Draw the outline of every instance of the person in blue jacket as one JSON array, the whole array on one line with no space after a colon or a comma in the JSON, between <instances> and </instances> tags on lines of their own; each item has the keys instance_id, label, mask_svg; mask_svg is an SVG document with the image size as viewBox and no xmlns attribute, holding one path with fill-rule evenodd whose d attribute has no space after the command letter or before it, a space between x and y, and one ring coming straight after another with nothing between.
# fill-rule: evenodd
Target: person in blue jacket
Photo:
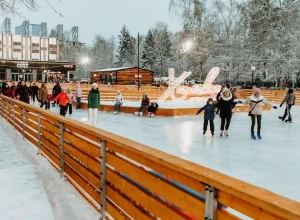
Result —
<instances>
[{"instance_id":1,"label":"person in blue jacket","mask_svg":"<svg viewBox=\"0 0 300 220\"><path fill-rule=\"evenodd\" d=\"M203 111L205 111L204 116L203 133L204 136L205 134L207 129L208 123L209 120L210 124L210 128L212 136L214 136L214 122L215 112L216 102L214 103L212 98L209 98L206 105L198 110L198 111L196 115L200 114Z\"/></svg>"}]
</instances>

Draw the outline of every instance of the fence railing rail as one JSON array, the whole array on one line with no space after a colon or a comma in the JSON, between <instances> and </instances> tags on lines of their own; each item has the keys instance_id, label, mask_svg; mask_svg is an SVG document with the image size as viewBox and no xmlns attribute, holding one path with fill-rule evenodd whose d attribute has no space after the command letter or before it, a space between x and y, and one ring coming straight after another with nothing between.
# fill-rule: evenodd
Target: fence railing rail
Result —
<instances>
[{"instance_id":1,"label":"fence railing rail","mask_svg":"<svg viewBox=\"0 0 300 220\"><path fill-rule=\"evenodd\" d=\"M87 200L91 204L102 214L103 218L124 219L217 219L234 220L241 219L241 216L230 213L228 207L244 215L254 219L300 219L300 203L204 167L119 136L82 123L21 102L1 95L0 104L0 115L27 140L37 147L37 151L41 153Z\"/></svg>"}]
</instances>

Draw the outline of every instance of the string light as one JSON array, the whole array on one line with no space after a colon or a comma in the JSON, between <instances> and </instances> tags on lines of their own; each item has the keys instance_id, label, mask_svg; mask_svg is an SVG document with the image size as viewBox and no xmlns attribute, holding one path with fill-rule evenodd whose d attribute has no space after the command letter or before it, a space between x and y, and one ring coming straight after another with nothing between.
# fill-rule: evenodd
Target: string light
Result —
<instances>
[{"instance_id":1,"label":"string light","mask_svg":"<svg viewBox=\"0 0 300 220\"><path fill-rule=\"evenodd\" d=\"M181 84L185 79L191 75L191 72L185 72L175 80L175 71L172 67L168 70L169 80L169 86L168 88L158 99L159 102L165 102L169 96L173 100L186 100L188 99L190 95L199 95L197 96L206 95L211 95L216 94L220 91L221 87L221 85L214 85L212 84L219 74L220 72L220 68L218 67L213 67L209 72L205 81L204 84L193 85L192 87L181 85ZM175 95L175 90L177 94L181 94L182 96L178 98ZM195 98L189 100L193 101L198 101L199 97Z\"/></svg>"}]
</instances>

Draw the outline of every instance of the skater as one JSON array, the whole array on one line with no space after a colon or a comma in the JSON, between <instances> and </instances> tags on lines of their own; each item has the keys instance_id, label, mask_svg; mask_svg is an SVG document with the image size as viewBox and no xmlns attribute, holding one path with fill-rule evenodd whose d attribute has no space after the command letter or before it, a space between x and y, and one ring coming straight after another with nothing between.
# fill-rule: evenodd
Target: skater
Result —
<instances>
[{"instance_id":1,"label":"skater","mask_svg":"<svg viewBox=\"0 0 300 220\"><path fill-rule=\"evenodd\" d=\"M117 94L115 98L115 103L116 101L115 106L115 110L114 114L117 114L119 110L119 107L122 106L123 102L123 97L120 91L117 91Z\"/></svg>"},{"instance_id":2,"label":"skater","mask_svg":"<svg viewBox=\"0 0 300 220\"><path fill-rule=\"evenodd\" d=\"M220 94L220 98L218 102L217 107L219 109L220 113L221 121L220 135L222 138L224 134L226 137L229 136L228 132L231 120L232 114L233 96L232 94L227 87L224 87L224 88ZM224 131L225 128L225 133Z\"/></svg>"},{"instance_id":3,"label":"skater","mask_svg":"<svg viewBox=\"0 0 300 220\"><path fill-rule=\"evenodd\" d=\"M30 88L32 91L32 101L35 102L35 97L38 101L39 99L39 95L38 97L39 91L39 87L35 84L37 83L33 83L33 86L32 84Z\"/></svg>"},{"instance_id":4,"label":"skater","mask_svg":"<svg viewBox=\"0 0 300 220\"><path fill-rule=\"evenodd\" d=\"M46 86L45 87L45 83L44 83L40 85L42 86L41 87L39 91L39 99L41 103L40 108L43 108L44 104L45 106L46 111L48 108L48 90Z\"/></svg>"},{"instance_id":5,"label":"skater","mask_svg":"<svg viewBox=\"0 0 300 220\"><path fill-rule=\"evenodd\" d=\"M68 102L68 109L70 118L72 115L72 103L73 99L74 99L73 95L71 91L72 90L68 88L67 91L67 93L71 101L69 104Z\"/></svg>"},{"instance_id":6,"label":"skater","mask_svg":"<svg viewBox=\"0 0 300 220\"><path fill-rule=\"evenodd\" d=\"M100 105L100 92L99 92L97 83L93 83L92 85L92 89L90 91L88 95L88 106L89 110L88 115L88 124L94 126L98 125L97 124L97 119L98 109Z\"/></svg>"},{"instance_id":7,"label":"skater","mask_svg":"<svg viewBox=\"0 0 300 220\"><path fill-rule=\"evenodd\" d=\"M154 117L155 113L159 106L156 102L151 102L149 107L147 108L148 112L148 117Z\"/></svg>"},{"instance_id":8,"label":"skater","mask_svg":"<svg viewBox=\"0 0 300 220\"><path fill-rule=\"evenodd\" d=\"M8 84L4 84L6 85L2 88L2 93L3 95L8 97L12 97L12 92Z\"/></svg>"},{"instance_id":9,"label":"skater","mask_svg":"<svg viewBox=\"0 0 300 220\"><path fill-rule=\"evenodd\" d=\"M283 104L286 103L286 107L284 115L281 117L280 115L279 118L282 122L283 121L292 123L292 118L290 110L291 110L292 105L295 105L295 98L296 98L294 94L293 89L289 89L287 94L286 95L284 99L280 105L281 108ZM288 117L288 118L286 121L285 119L287 115Z\"/></svg>"},{"instance_id":10,"label":"skater","mask_svg":"<svg viewBox=\"0 0 300 220\"><path fill-rule=\"evenodd\" d=\"M81 99L83 95L82 89L80 88L80 84L79 82L76 86L75 94L76 100L76 109L80 109L81 105Z\"/></svg>"},{"instance_id":11,"label":"skater","mask_svg":"<svg viewBox=\"0 0 300 220\"><path fill-rule=\"evenodd\" d=\"M147 94L143 93L142 97L143 97L140 108L135 112L135 115L139 116L137 115L143 116L143 115L145 111L148 107L150 103L150 99L148 98Z\"/></svg>"},{"instance_id":12,"label":"skater","mask_svg":"<svg viewBox=\"0 0 300 220\"><path fill-rule=\"evenodd\" d=\"M256 121L256 117L257 119L257 137L260 141L262 138L261 133L261 129L262 109L262 104L264 104L274 108L275 109L277 109L277 107L271 104L262 96L261 95L261 90L258 88L256 88L254 94L255 95L250 96L245 102L239 101L239 103L243 103L245 105L249 105L249 112L248 114L251 118L251 123L252 121L251 128L251 138L254 140L256 140L256 136L254 134L254 129Z\"/></svg>"},{"instance_id":13,"label":"skater","mask_svg":"<svg viewBox=\"0 0 300 220\"><path fill-rule=\"evenodd\" d=\"M18 88L17 88L15 93L14 95L15 97L19 97L19 101L25 102L25 103L29 104L30 97L32 94L32 92L30 88L26 86L26 84L24 80L23 80L21 81L20 82Z\"/></svg>"},{"instance_id":14,"label":"skater","mask_svg":"<svg viewBox=\"0 0 300 220\"><path fill-rule=\"evenodd\" d=\"M214 103L212 98L209 98L206 105L204 107L200 108L196 114L197 115L198 115L203 111L205 111L204 116L203 133L204 136L206 132L207 131L208 121L210 122L210 130L213 137L214 135L214 118L215 110L214 110L216 106L217 102Z\"/></svg>"},{"instance_id":15,"label":"skater","mask_svg":"<svg viewBox=\"0 0 300 220\"><path fill-rule=\"evenodd\" d=\"M60 110L60 114L61 116L65 116L67 112L68 104L69 102L70 104L71 100L68 94L67 93L65 88L63 88L61 93L60 93L53 99L53 103L54 102L58 100L59 102Z\"/></svg>"},{"instance_id":16,"label":"skater","mask_svg":"<svg viewBox=\"0 0 300 220\"><path fill-rule=\"evenodd\" d=\"M52 93L54 96L55 99L56 97L56 96L62 92L61 85L60 87L59 82L57 82L55 86L53 88ZM52 106L55 107L55 103L52 103ZM57 103L59 103L59 100L57 100Z\"/></svg>"},{"instance_id":17,"label":"skater","mask_svg":"<svg viewBox=\"0 0 300 220\"><path fill-rule=\"evenodd\" d=\"M14 82L13 82L11 87L10 88L12 93L12 97L14 97L15 92L17 88Z\"/></svg>"}]
</instances>

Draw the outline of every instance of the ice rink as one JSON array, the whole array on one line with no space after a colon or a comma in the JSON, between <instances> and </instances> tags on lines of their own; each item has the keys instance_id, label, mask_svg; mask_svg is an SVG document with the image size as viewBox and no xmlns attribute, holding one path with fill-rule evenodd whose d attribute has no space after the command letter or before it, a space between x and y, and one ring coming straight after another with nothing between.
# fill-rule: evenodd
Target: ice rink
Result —
<instances>
[{"instance_id":1,"label":"ice rink","mask_svg":"<svg viewBox=\"0 0 300 220\"><path fill-rule=\"evenodd\" d=\"M262 121L262 130L261 134L264 139L255 141L250 139L250 119L246 113L237 113L233 115L228 137L221 138L219 135L220 117L215 119L215 137L211 136L209 130L205 136L202 135L203 115L197 116L168 118L162 117L149 118L126 114L113 115L112 113L98 112L98 127L105 130L147 145L160 150L194 162L255 185L262 187L279 194L295 200L300 201L300 177L299 173L300 165L300 107L292 107L293 123L289 124L280 121L277 117L283 114L285 106L280 109L263 112ZM73 110L72 118L85 123L87 122L88 110ZM56 107L50 110L58 113L60 108ZM197 105L194 102L195 107L202 107L201 103Z\"/></svg>"}]
</instances>

